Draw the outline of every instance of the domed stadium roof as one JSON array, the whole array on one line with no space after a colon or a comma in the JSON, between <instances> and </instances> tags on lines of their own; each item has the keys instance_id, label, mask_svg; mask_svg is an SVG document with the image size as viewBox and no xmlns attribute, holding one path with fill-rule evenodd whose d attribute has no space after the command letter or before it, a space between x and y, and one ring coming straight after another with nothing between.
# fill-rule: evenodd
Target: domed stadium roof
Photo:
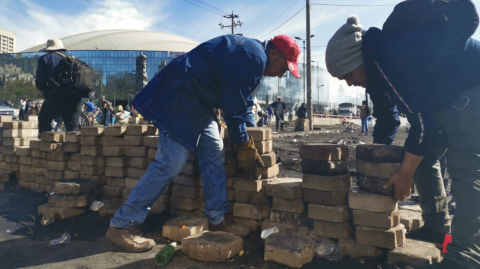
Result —
<instances>
[{"instance_id":1,"label":"domed stadium roof","mask_svg":"<svg viewBox=\"0 0 480 269\"><path fill-rule=\"evenodd\" d=\"M66 49L71 51L80 50L125 50L164 51L187 52L196 47L199 43L183 37L171 34L159 32L138 30L120 29L115 30L104 30L82 33L62 38L61 39ZM37 52L46 46L45 43L27 49L21 52Z\"/></svg>"}]
</instances>

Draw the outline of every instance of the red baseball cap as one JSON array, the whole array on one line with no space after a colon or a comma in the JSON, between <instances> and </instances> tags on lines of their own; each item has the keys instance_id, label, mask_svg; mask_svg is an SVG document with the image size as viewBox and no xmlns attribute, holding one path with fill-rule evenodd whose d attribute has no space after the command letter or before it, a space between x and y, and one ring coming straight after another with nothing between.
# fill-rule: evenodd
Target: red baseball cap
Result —
<instances>
[{"instance_id":1,"label":"red baseball cap","mask_svg":"<svg viewBox=\"0 0 480 269\"><path fill-rule=\"evenodd\" d=\"M292 38L286 35L279 35L274 37L271 41L284 55L286 58L287 63L290 71L295 77L300 78L300 75L298 67L298 59L301 51L296 41Z\"/></svg>"}]
</instances>

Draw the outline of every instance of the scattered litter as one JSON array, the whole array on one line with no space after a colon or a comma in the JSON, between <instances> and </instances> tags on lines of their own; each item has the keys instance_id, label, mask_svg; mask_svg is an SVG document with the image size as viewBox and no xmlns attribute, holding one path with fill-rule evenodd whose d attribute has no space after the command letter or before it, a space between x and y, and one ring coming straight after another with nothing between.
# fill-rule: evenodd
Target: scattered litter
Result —
<instances>
[{"instance_id":1,"label":"scattered litter","mask_svg":"<svg viewBox=\"0 0 480 269\"><path fill-rule=\"evenodd\" d=\"M364 264L366 263L365 259L359 259L359 263L363 265Z\"/></svg>"},{"instance_id":2,"label":"scattered litter","mask_svg":"<svg viewBox=\"0 0 480 269\"><path fill-rule=\"evenodd\" d=\"M29 215L33 220L33 229L26 223L22 221L19 222L20 224L29 229L30 230L26 233L31 235L31 239L35 238L34 237L34 232L36 225L36 220L34 216L30 215Z\"/></svg>"},{"instance_id":3,"label":"scattered litter","mask_svg":"<svg viewBox=\"0 0 480 269\"><path fill-rule=\"evenodd\" d=\"M155 258L155 262L157 266L161 267L167 265L168 263L173 257L175 253L175 249L177 245L177 243L176 242L172 242L171 244L165 246L156 254Z\"/></svg>"},{"instance_id":4,"label":"scattered litter","mask_svg":"<svg viewBox=\"0 0 480 269\"><path fill-rule=\"evenodd\" d=\"M182 229L186 229L188 227L184 225L181 226Z\"/></svg>"},{"instance_id":5,"label":"scattered litter","mask_svg":"<svg viewBox=\"0 0 480 269\"><path fill-rule=\"evenodd\" d=\"M296 143L297 141L297 139L293 139L293 142Z\"/></svg>"},{"instance_id":6,"label":"scattered litter","mask_svg":"<svg viewBox=\"0 0 480 269\"><path fill-rule=\"evenodd\" d=\"M99 201L93 201L90 206L89 210L92 211L98 211L103 205L104 207L104 203Z\"/></svg>"},{"instance_id":7,"label":"scattered litter","mask_svg":"<svg viewBox=\"0 0 480 269\"><path fill-rule=\"evenodd\" d=\"M280 230L276 227L272 227L272 228L264 230L261 233L261 238L264 239L268 238L271 234L276 233L280 232L278 231Z\"/></svg>"},{"instance_id":8,"label":"scattered litter","mask_svg":"<svg viewBox=\"0 0 480 269\"><path fill-rule=\"evenodd\" d=\"M49 245L54 245L52 246L63 244L69 244L71 241L71 237L68 231L66 231L60 238L54 239L49 241Z\"/></svg>"},{"instance_id":9,"label":"scattered litter","mask_svg":"<svg viewBox=\"0 0 480 269\"><path fill-rule=\"evenodd\" d=\"M360 145L367 144L361 141L358 143Z\"/></svg>"},{"instance_id":10,"label":"scattered litter","mask_svg":"<svg viewBox=\"0 0 480 269\"><path fill-rule=\"evenodd\" d=\"M295 161L296 161L299 159L297 158L292 159Z\"/></svg>"},{"instance_id":11,"label":"scattered litter","mask_svg":"<svg viewBox=\"0 0 480 269\"><path fill-rule=\"evenodd\" d=\"M272 134L276 134L278 132L272 132Z\"/></svg>"},{"instance_id":12,"label":"scattered litter","mask_svg":"<svg viewBox=\"0 0 480 269\"><path fill-rule=\"evenodd\" d=\"M239 251L241 252L237 255L240 257L245 253L243 249L242 251Z\"/></svg>"},{"instance_id":13,"label":"scattered litter","mask_svg":"<svg viewBox=\"0 0 480 269\"><path fill-rule=\"evenodd\" d=\"M54 192L52 192L48 195L52 196L56 193Z\"/></svg>"},{"instance_id":14,"label":"scattered litter","mask_svg":"<svg viewBox=\"0 0 480 269\"><path fill-rule=\"evenodd\" d=\"M330 261L339 261L343 259L343 255L342 250L337 246L339 245L329 243L319 238L316 238L316 256L317 258L321 258Z\"/></svg>"},{"instance_id":15,"label":"scattered litter","mask_svg":"<svg viewBox=\"0 0 480 269\"><path fill-rule=\"evenodd\" d=\"M48 226L54 223L55 221L55 219L53 218L43 217L41 221L41 224L44 226Z\"/></svg>"},{"instance_id":16,"label":"scattered litter","mask_svg":"<svg viewBox=\"0 0 480 269\"><path fill-rule=\"evenodd\" d=\"M7 234L8 233L12 233L12 230L10 229L6 229Z\"/></svg>"}]
</instances>

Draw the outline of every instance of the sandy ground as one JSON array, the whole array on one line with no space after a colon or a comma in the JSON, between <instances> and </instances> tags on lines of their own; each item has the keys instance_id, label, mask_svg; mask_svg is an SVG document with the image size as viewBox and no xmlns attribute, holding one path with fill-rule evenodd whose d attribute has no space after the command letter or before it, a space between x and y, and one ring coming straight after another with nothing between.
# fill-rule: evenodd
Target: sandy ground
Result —
<instances>
[{"instance_id":1,"label":"sandy ground","mask_svg":"<svg viewBox=\"0 0 480 269\"><path fill-rule=\"evenodd\" d=\"M91 212L79 217L59 222L47 227L40 226L36 207L47 202L47 196L27 190L21 190L14 187L6 191L0 192L0 268L6 269L13 268L46 268L50 269L89 268L156 268L153 258L159 250L167 241L161 237L161 227L169 215L149 216L141 228L147 236L155 239L158 245L153 249L147 252L134 254L125 252L120 248L108 242L104 235L108 227L109 220L100 218L97 212ZM287 132L279 134L274 134L274 146L281 169L279 177L301 177L301 169L299 164L298 145L302 143L337 141L341 139L358 142L357 130L353 133L344 132L332 134L311 134L297 137L300 133ZM286 268L263 260L264 245L258 232L244 238L244 255L220 264L214 263L199 262L189 258L179 250L167 268ZM346 258L338 262L333 262L317 259L303 268L372 268L376 268L385 258L361 263L355 259ZM72 236L71 244L56 246L48 246L48 240L60 237L67 230ZM353 144L349 160L350 171L355 169L355 157ZM399 134L396 144L402 144L406 136L403 129ZM30 230L20 224L21 220L32 227L34 231L33 236L26 233ZM329 131L344 130L346 127L330 127L324 129ZM372 137L359 137L362 142L372 142ZM29 215L36 217L35 222Z\"/></svg>"}]
</instances>

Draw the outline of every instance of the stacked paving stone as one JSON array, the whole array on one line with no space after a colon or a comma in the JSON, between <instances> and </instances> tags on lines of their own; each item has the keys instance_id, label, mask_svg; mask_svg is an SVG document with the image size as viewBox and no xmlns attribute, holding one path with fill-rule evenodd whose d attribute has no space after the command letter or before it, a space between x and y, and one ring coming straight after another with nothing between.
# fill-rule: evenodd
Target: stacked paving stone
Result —
<instances>
[{"instance_id":1,"label":"stacked paving stone","mask_svg":"<svg viewBox=\"0 0 480 269\"><path fill-rule=\"evenodd\" d=\"M313 228L315 236L327 238L348 240L353 236L353 228L350 220L349 211L347 205L347 196L348 192L351 187L351 178L348 172L347 163L348 153L348 147L344 145L334 145L324 144L310 145L306 144L300 146L299 150L301 161L303 176L303 197L305 202L308 203L308 217L314 221Z\"/></svg>"},{"instance_id":2,"label":"stacked paving stone","mask_svg":"<svg viewBox=\"0 0 480 269\"><path fill-rule=\"evenodd\" d=\"M63 152L66 154L71 154L68 163L68 167L65 173L65 179L74 179L80 177L81 165L81 157L80 153L81 145L80 141L81 139L81 134L78 130L77 132L65 132L65 142L63 145Z\"/></svg>"},{"instance_id":3,"label":"stacked paving stone","mask_svg":"<svg viewBox=\"0 0 480 269\"><path fill-rule=\"evenodd\" d=\"M54 195L49 196L48 200L48 204L40 205L38 208L38 214L43 217L42 222L49 222L46 220L62 220L84 214L87 208L95 198L95 193L96 186L94 181L90 179L75 179L73 180L62 180L57 182L54 187Z\"/></svg>"},{"instance_id":4,"label":"stacked paving stone","mask_svg":"<svg viewBox=\"0 0 480 269\"><path fill-rule=\"evenodd\" d=\"M37 183L39 188L35 191L42 192L52 192L56 183L61 180L65 180L65 172L68 168L68 164L71 154L64 152L65 132L42 132L41 136L41 140L34 157L38 160L32 161L32 166L37 177L37 174L41 180ZM41 177L42 170L45 178ZM35 143L30 146L36 147ZM42 159L43 158L44 162L37 159Z\"/></svg>"},{"instance_id":5,"label":"stacked paving stone","mask_svg":"<svg viewBox=\"0 0 480 269\"><path fill-rule=\"evenodd\" d=\"M403 147L378 145L359 145L356 152L357 158L357 172L361 174L358 178L358 184L360 188L352 189L349 194L349 205L353 212L353 219L356 230L355 238L357 244L387 249L393 249L405 245L405 228L400 222L400 214L397 204L393 196L393 189L383 189L383 185L387 182L390 176L399 168L404 156L404 151Z\"/></svg>"},{"instance_id":6,"label":"stacked paving stone","mask_svg":"<svg viewBox=\"0 0 480 269\"><path fill-rule=\"evenodd\" d=\"M257 231L262 225L264 220L268 222L270 216L271 200L267 195L267 183L275 179L279 172L279 167L276 163L276 157L272 147L272 134L270 128L257 127L255 128L247 128L247 132L254 142L255 146L263 161L265 166L264 168L257 168L253 174L253 178L246 178L238 175L236 171L238 170L237 155L233 147L233 142L229 139L227 131L225 135L224 143L226 150L225 166L227 175L227 188L231 206L233 205L233 217L236 222L246 227L253 232Z\"/></svg>"}]
</instances>

